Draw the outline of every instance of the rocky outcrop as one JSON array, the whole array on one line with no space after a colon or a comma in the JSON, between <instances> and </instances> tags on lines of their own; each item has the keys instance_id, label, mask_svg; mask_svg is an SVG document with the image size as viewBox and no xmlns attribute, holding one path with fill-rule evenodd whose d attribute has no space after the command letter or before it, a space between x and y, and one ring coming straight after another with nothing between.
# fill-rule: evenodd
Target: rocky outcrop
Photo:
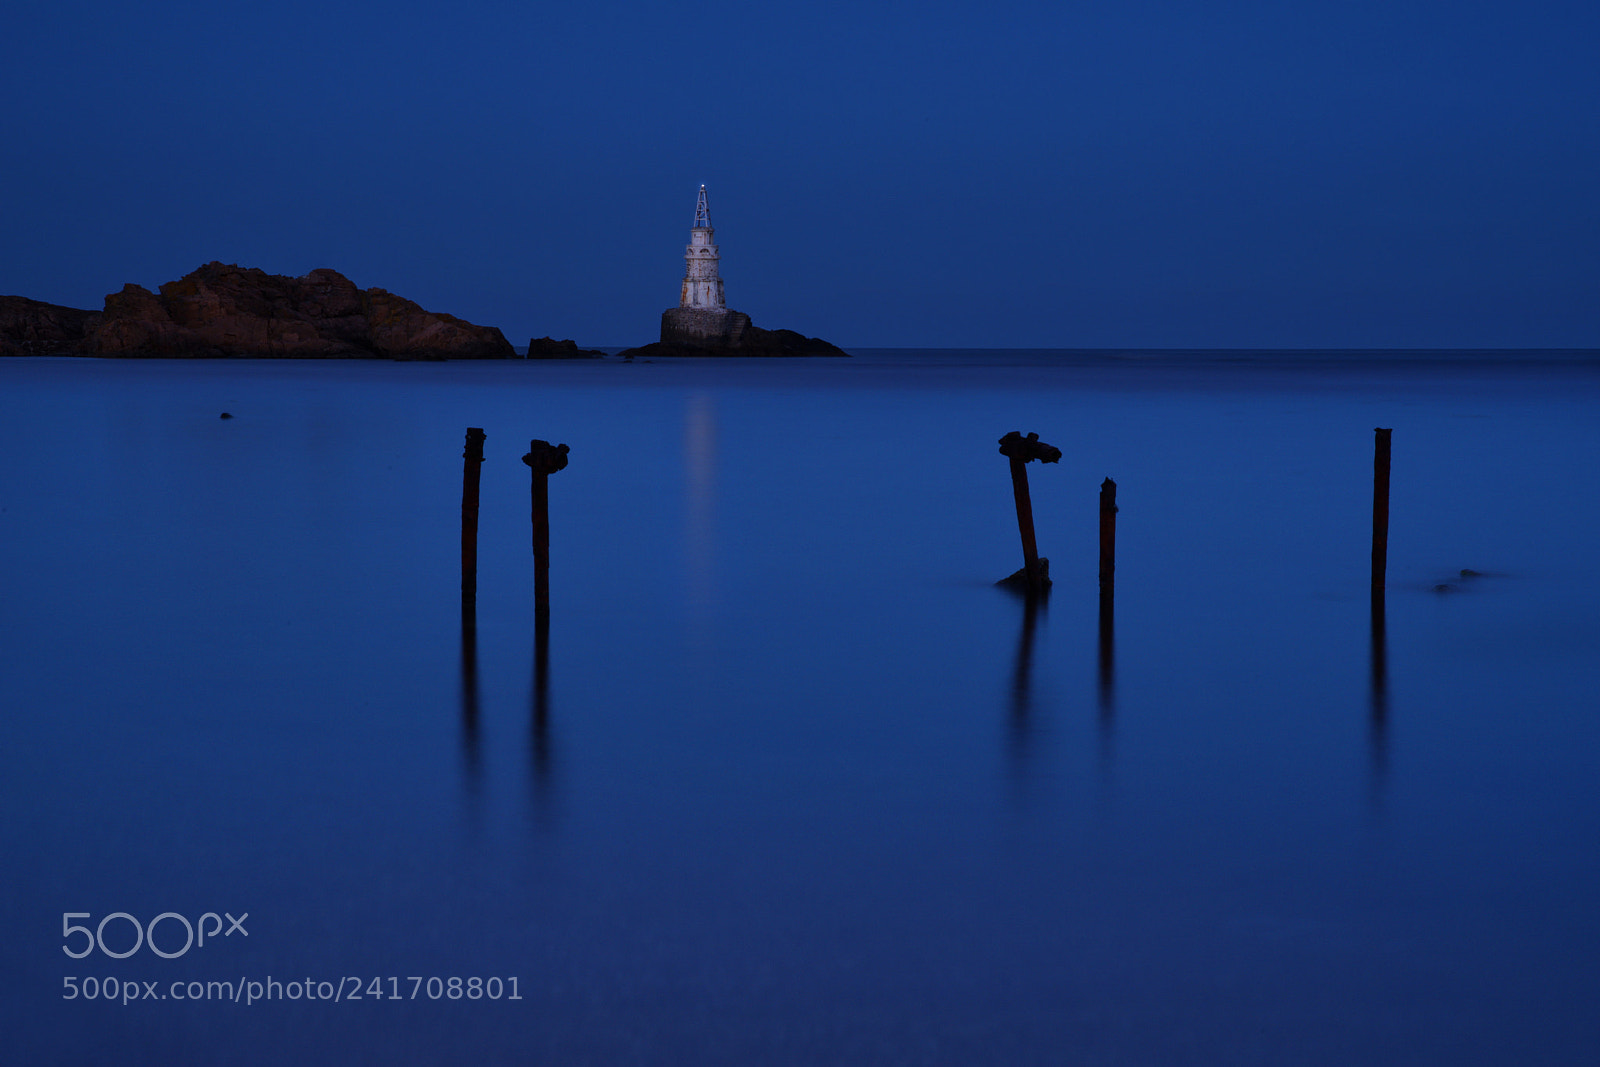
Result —
<instances>
[{"instance_id":1,"label":"rocky outcrop","mask_svg":"<svg viewBox=\"0 0 1600 1067\"><path fill-rule=\"evenodd\" d=\"M661 341L621 352L625 358L662 356L667 357L742 356L749 357L802 356L848 356L846 352L819 338L810 338L789 329L769 330L754 326L748 314L728 309L700 309L678 307L662 312Z\"/></svg>"},{"instance_id":2,"label":"rocky outcrop","mask_svg":"<svg viewBox=\"0 0 1600 1067\"><path fill-rule=\"evenodd\" d=\"M755 356L821 356L848 357L848 353L821 338L809 337L792 330L784 329L768 330L752 326L747 330L739 348L730 353Z\"/></svg>"},{"instance_id":3,"label":"rocky outcrop","mask_svg":"<svg viewBox=\"0 0 1600 1067\"><path fill-rule=\"evenodd\" d=\"M178 280L161 286L159 296L133 284L108 297L102 324L89 338L85 349L95 355L128 356L444 359L513 358L515 353L498 328L477 326L447 314L427 312L415 303L378 288L361 290L339 272L324 267L299 278L268 274L262 270L212 262Z\"/></svg>"},{"instance_id":4,"label":"rocky outcrop","mask_svg":"<svg viewBox=\"0 0 1600 1067\"><path fill-rule=\"evenodd\" d=\"M569 339L557 341L549 337L531 339L528 346L527 359L559 359L602 358L605 354L599 350L580 349L575 342Z\"/></svg>"},{"instance_id":5,"label":"rocky outcrop","mask_svg":"<svg viewBox=\"0 0 1600 1067\"><path fill-rule=\"evenodd\" d=\"M0 356L53 355L72 355L81 351L88 337L102 320L100 313L37 301L18 296L0 296Z\"/></svg>"},{"instance_id":6,"label":"rocky outcrop","mask_svg":"<svg viewBox=\"0 0 1600 1067\"><path fill-rule=\"evenodd\" d=\"M299 278L267 274L262 270L212 262L178 280L161 286L159 295L132 283L107 296L104 312L92 312L16 297L0 297L0 355L72 355L198 357L372 358L411 360L516 358L500 329L475 325L448 314L428 312L415 303L378 288L361 290L337 271L321 268Z\"/></svg>"},{"instance_id":7,"label":"rocky outcrop","mask_svg":"<svg viewBox=\"0 0 1600 1067\"><path fill-rule=\"evenodd\" d=\"M225 353L206 344L195 332L176 323L159 297L139 285L128 282L120 292L107 295L102 324L87 340L84 350L93 355L221 356Z\"/></svg>"},{"instance_id":8,"label":"rocky outcrop","mask_svg":"<svg viewBox=\"0 0 1600 1067\"><path fill-rule=\"evenodd\" d=\"M377 353L399 359L515 359L515 351L498 328L479 326L443 313L429 313L413 302L378 288L363 291L371 341Z\"/></svg>"}]
</instances>

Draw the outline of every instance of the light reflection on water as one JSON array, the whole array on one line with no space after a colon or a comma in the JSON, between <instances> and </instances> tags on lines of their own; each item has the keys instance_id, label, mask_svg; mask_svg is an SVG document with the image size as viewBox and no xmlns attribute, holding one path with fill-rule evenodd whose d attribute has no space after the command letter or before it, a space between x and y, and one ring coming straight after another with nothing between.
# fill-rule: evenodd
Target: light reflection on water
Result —
<instances>
[{"instance_id":1,"label":"light reflection on water","mask_svg":"<svg viewBox=\"0 0 1600 1067\"><path fill-rule=\"evenodd\" d=\"M24 1061L88 1061L436 1059L662 1062L1084 1062L1580 1062L1595 1055L1596 733L1596 374L1584 362L1205 360L880 353L847 362L550 365L0 362L6 581L5 851L14 862L3 1018ZM180 961L96 960L108 976L519 974L524 1002L105 1006L60 1001L59 912L197 913L250 909L251 940ZM1017 562L1010 485L994 441L1007 429L1036 430L1067 454L1032 482L1037 535L1057 581L1046 605L992 588ZM525 440L570 441L571 467L551 479L552 605L548 631L533 611ZM1371 426L1396 427L1389 591L1368 598ZM475 603L456 588L462 432L486 427ZM1120 485L1116 604L1097 595L1096 490L1108 474ZM1433 591L1465 567L1485 577Z\"/></svg>"}]
</instances>

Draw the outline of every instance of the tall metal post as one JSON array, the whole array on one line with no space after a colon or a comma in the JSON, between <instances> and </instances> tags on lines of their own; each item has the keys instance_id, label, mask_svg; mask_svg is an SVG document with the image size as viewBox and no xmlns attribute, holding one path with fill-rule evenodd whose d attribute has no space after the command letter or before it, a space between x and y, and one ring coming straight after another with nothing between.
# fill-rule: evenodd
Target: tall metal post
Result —
<instances>
[{"instance_id":1,"label":"tall metal post","mask_svg":"<svg viewBox=\"0 0 1600 1067\"><path fill-rule=\"evenodd\" d=\"M461 547L462 577L462 602L464 615L475 604L477 537L479 507L479 489L485 432L480 428L467 428L464 450Z\"/></svg>"},{"instance_id":2,"label":"tall metal post","mask_svg":"<svg viewBox=\"0 0 1600 1067\"><path fill-rule=\"evenodd\" d=\"M1116 518L1118 510L1116 503L1116 483L1107 476L1101 484L1099 499L1099 531L1100 537L1099 582L1102 595L1111 595L1114 585Z\"/></svg>"},{"instance_id":3,"label":"tall metal post","mask_svg":"<svg viewBox=\"0 0 1600 1067\"><path fill-rule=\"evenodd\" d=\"M535 604L538 618L548 621L549 605L549 547L548 476L567 467L569 447L565 444L553 446L547 441L535 439L530 442L529 452L521 459L532 471L531 492L532 546L535 563Z\"/></svg>"},{"instance_id":4,"label":"tall metal post","mask_svg":"<svg viewBox=\"0 0 1600 1067\"><path fill-rule=\"evenodd\" d=\"M1390 452L1392 428L1375 428L1372 559L1371 564L1371 587L1379 596L1386 585L1387 540L1389 517Z\"/></svg>"}]
</instances>

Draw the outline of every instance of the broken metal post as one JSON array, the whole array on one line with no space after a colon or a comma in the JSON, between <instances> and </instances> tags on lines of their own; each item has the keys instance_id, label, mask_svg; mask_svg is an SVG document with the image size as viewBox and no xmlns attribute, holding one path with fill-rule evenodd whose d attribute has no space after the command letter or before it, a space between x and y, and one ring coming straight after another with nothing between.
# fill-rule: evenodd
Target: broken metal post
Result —
<instances>
[{"instance_id":1,"label":"broken metal post","mask_svg":"<svg viewBox=\"0 0 1600 1067\"><path fill-rule=\"evenodd\" d=\"M1009 459L1017 515L1024 556L1024 568L1005 579L1005 583L1018 584L1035 591L1046 589L1052 584L1048 575L1048 560L1038 556L1025 463L1036 459L1043 463L1059 462L1061 450L1039 440L1037 433L1029 433L1026 437L1013 430L999 440L999 451Z\"/></svg>"},{"instance_id":2,"label":"broken metal post","mask_svg":"<svg viewBox=\"0 0 1600 1067\"><path fill-rule=\"evenodd\" d=\"M535 591L536 611L539 617L547 620L549 609L549 557L548 476L567 467L569 447L565 444L552 446L549 442L535 439L530 442L530 451L521 458L532 470L531 496L533 533L532 544L535 561Z\"/></svg>"}]
</instances>

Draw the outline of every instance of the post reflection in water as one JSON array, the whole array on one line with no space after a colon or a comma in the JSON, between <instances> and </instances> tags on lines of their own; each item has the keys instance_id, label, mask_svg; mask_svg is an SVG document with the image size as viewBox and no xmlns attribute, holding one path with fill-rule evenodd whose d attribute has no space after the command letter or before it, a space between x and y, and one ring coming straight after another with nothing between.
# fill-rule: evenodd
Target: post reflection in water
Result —
<instances>
[{"instance_id":1,"label":"post reflection in water","mask_svg":"<svg viewBox=\"0 0 1600 1067\"><path fill-rule=\"evenodd\" d=\"M1012 679L1009 724L1009 747L1013 770L1020 773L1029 758L1032 736L1032 669L1033 649L1038 618L1046 606L1049 591L1007 586L1023 601L1023 612Z\"/></svg>"},{"instance_id":2,"label":"post reflection in water","mask_svg":"<svg viewBox=\"0 0 1600 1067\"><path fill-rule=\"evenodd\" d=\"M479 705L478 668L476 648L476 616L475 605L464 593L462 604L460 676L461 734L465 781L469 794L476 796L481 789L481 743L479 729Z\"/></svg>"},{"instance_id":3,"label":"post reflection in water","mask_svg":"<svg viewBox=\"0 0 1600 1067\"><path fill-rule=\"evenodd\" d=\"M1103 591L1099 598L1098 625L1098 657L1097 684L1098 702L1103 724L1108 725L1114 713L1115 672L1114 667L1114 599L1111 592Z\"/></svg>"},{"instance_id":4,"label":"post reflection in water","mask_svg":"<svg viewBox=\"0 0 1600 1067\"><path fill-rule=\"evenodd\" d=\"M718 485L719 451L717 411L714 394L699 391L684 398L682 448L682 528L680 572L683 620L681 636L684 654L680 663L689 687L685 697L696 705L715 700L721 683L723 666L721 639L718 626L720 614L720 539L718 533Z\"/></svg>"},{"instance_id":5,"label":"post reflection in water","mask_svg":"<svg viewBox=\"0 0 1600 1067\"><path fill-rule=\"evenodd\" d=\"M1098 623L1098 652L1097 675L1098 716L1102 762L1110 761L1114 733L1115 707L1114 616L1114 595L1111 589L1103 586L1099 596Z\"/></svg>"},{"instance_id":6,"label":"post reflection in water","mask_svg":"<svg viewBox=\"0 0 1600 1067\"><path fill-rule=\"evenodd\" d=\"M684 472L686 496L684 517L685 575L690 613L697 626L704 626L710 606L715 598L717 425L713 398L706 394L695 394L687 399L685 407L684 450Z\"/></svg>"},{"instance_id":7,"label":"post reflection in water","mask_svg":"<svg viewBox=\"0 0 1600 1067\"><path fill-rule=\"evenodd\" d=\"M1372 591L1370 626L1369 745L1375 786L1381 785L1386 775L1388 763L1388 701L1385 594L1380 586Z\"/></svg>"},{"instance_id":8,"label":"post reflection in water","mask_svg":"<svg viewBox=\"0 0 1600 1067\"><path fill-rule=\"evenodd\" d=\"M543 823L550 813L553 763L550 733L549 693L550 535L548 477L568 467L569 445L553 445L543 439L532 439L522 460L531 470L531 494L532 544L535 566L535 636L530 749L530 776L536 820Z\"/></svg>"},{"instance_id":9,"label":"post reflection in water","mask_svg":"<svg viewBox=\"0 0 1600 1067\"><path fill-rule=\"evenodd\" d=\"M549 676L549 611L537 611L534 656L534 673L532 691L530 754L532 792L536 815L542 818L549 815L552 807L553 758L550 723Z\"/></svg>"}]
</instances>

